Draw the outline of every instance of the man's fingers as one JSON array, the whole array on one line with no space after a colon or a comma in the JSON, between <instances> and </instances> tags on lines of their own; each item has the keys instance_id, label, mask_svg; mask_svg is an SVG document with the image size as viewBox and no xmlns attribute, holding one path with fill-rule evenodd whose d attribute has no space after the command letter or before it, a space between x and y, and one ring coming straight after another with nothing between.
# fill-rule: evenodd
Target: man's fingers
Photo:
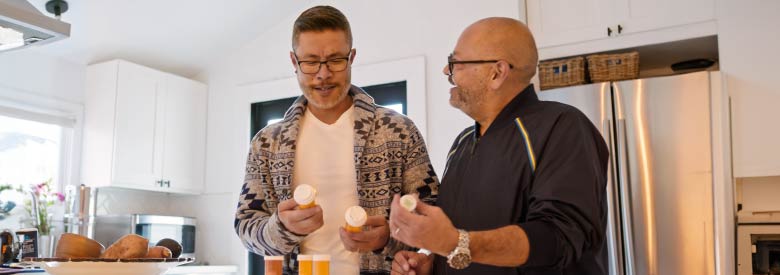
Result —
<instances>
[{"instance_id":1,"label":"man's fingers","mask_svg":"<svg viewBox=\"0 0 780 275\"><path fill-rule=\"evenodd\" d=\"M347 236L351 239L356 242L363 243L368 243L380 238L381 235L386 229L382 227L377 227L359 232L346 232Z\"/></svg>"},{"instance_id":2,"label":"man's fingers","mask_svg":"<svg viewBox=\"0 0 780 275\"><path fill-rule=\"evenodd\" d=\"M375 215L377 216L371 216L367 217L367 219L365 225L374 227L379 226L385 226L388 224L387 220L384 216L380 215Z\"/></svg>"},{"instance_id":3,"label":"man's fingers","mask_svg":"<svg viewBox=\"0 0 780 275\"><path fill-rule=\"evenodd\" d=\"M408 251L400 251L395 255L394 260L394 265L398 264L400 270L405 271L403 272L409 271L410 267L408 263Z\"/></svg>"},{"instance_id":4,"label":"man's fingers","mask_svg":"<svg viewBox=\"0 0 780 275\"><path fill-rule=\"evenodd\" d=\"M357 249L355 242L351 239L348 232L342 227L340 228L339 229L339 235L346 250L353 252Z\"/></svg>"},{"instance_id":5,"label":"man's fingers","mask_svg":"<svg viewBox=\"0 0 780 275\"><path fill-rule=\"evenodd\" d=\"M413 268L416 268L418 264L418 261L414 258L412 258L407 261L409 266Z\"/></svg>"},{"instance_id":6,"label":"man's fingers","mask_svg":"<svg viewBox=\"0 0 780 275\"><path fill-rule=\"evenodd\" d=\"M293 209L298 205L293 199L289 199L280 202L277 207L279 212Z\"/></svg>"},{"instance_id":7,"label":"man's fingers","mask_svg":"<svg viewBox=\"0 0 780 275\"><path fill-rule=\"evenodd\" d=\"M403 227L403 228L407 227L409 223L413 220L415 215L407 211L401 207L399 203L400 197L396 194L392 202L391 207L391 222L393 222L395 227Z\"/></svg>"},{"instance_id":8,"label":"man's fingers","mask_svg":"<svg viewBox=\"0 0 780 275\"><path fill-rule=\"evenodd\" d=\"M391 271L391 275L406 275L407 273L407 271L403 270L402 266L396 261L395 260L392 264Z\"/></svg>"},{"instance_id":9,"label":"man's fingers","mask_svg":"<svg viewBox=\"0 0 780 275\"><path fill-rule=\"evenodd\" d=\"M285 214L288 220L292 222L299 222L303 221L308 220L314 217L321 216L322 214L322 208L318 205L312 208L302 209L295 209L287 210Z\"/></svg>"},{"instance_id":10,"label":"man's fingers","mask_svg":"<svg viewBox=\"0 0 780 275\"><path fill-rule=\"evenodd\" d=\"M357 243L367 243L375 239L375 235L367 233L368 232L346 232L346 236L351 240Z\"/></svg>"},{"instance_id":11,"label":"man's fingers","mask_svg":"<svg viewBox=\"0 0 780 275\"><path fill-rule=\"evenodd\" d=\"M422 202L423 201L418 201L417 206L415 209L420 215L429 216L435 212L433 211L437 211L438 207L432 206Z\"/></svg>"}]
</instances>

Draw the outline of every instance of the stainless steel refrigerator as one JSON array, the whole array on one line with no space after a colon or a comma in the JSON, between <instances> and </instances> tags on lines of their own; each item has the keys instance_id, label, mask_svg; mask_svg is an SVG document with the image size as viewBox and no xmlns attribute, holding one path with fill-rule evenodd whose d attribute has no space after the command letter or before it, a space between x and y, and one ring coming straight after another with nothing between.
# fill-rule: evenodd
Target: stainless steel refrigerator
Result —
<instances>
[{"instance_id":1,"label":"stainless steel refrigerator","mask_svg":"<svg viewBox=\"0 0 780 275\"><path fill-rule=\"evenodd\" d=\"M713 188L711 133L711 72L698 72L689 74L614 82L607 82L548 90L537 92L542 100L562 102L576 107L588 116L595 126L599 128L610 150L610 160L608 188L609 214L607 235L610 263L610 274L715 274L715 265L712 186Z\"/></svg>"}]
</instances>

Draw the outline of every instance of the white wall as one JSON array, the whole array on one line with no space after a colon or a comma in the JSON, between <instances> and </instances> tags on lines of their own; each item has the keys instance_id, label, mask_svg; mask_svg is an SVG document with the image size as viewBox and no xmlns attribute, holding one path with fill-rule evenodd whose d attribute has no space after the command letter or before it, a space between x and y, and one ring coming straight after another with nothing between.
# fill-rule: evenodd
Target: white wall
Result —
<instances>
[{"instance_id":1,"label":"white wall","mask_svg":"<svg viewBox=\"0 0 780 275\"><path fill-rule=\"evenodd\" d=\"M780 38L777 34L780 23L777 14L780 9L780 1L770 0L752 0L748 1L726 0L718 0L718 34L721 69L726 79L726 87L732 98L733 144L735 177L751 177L777 175L780 168L780 146L777 142L780 138L780 127L774 120L780 116L780 87L778 83Z\"/></svg>"},{"instance_id":2,"label":"white wall","mask_svg":"<svg viewBox=\"0 0 780 275\"><path fill-rule=\"evenodd\" d=\"M234 233L232 219L243 179L246 153L249 140L248 125L243 125L245 109L244 98L238 87L250 83L292 77L293 69L289 57L292 23L303 9L319 4L328 4L339 8L349 19L353 30L354 46L357 50L356 66L419 56L424 56L425 60L427 115L427 143L436 172L442 173L446 154L456 134L473 122L459 111L449 106L449 84L441 72L460 32L468 25L479 19L491 16L524 17L524 3L516 0L472 1L467 0L435 1L345 1L310 1L311 5L306 6L238 51L225 56L222 62L214 65L198 78L209 85L209 107L207 148L206 195L197 204L208 204L197 213L200 221L209 221L209 227L200 231L210 236L198 244L199 256L214 264L241 264L243 269L244 250ZM297 90L289 90L289 96L296 96L301 93Z\"/></svg>"},{"instance_id":3,"label":"white wall","mask_svg":"<svg viewBox=\"0 0 780 275\"><path fill-rule=\"evenodd\" d=\"M27 93L78 104L82 103L84 98L85 72L86 66L69 62L59 58L41 54L34 48L25 48L18 50L0 53L0 95L5 95L5 91L13 91Z\"/></svg>"}]
</instances>

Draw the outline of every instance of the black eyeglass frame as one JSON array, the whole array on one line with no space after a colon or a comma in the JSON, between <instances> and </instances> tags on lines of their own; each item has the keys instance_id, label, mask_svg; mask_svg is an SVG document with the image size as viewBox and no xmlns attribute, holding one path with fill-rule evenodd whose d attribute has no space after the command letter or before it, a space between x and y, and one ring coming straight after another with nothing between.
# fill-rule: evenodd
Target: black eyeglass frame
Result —
<instances>
[{"instance_id":1,"label":"black eyeglass frame","mask_svg":"<svg viewBox=\"0 0 780 275\"><path fill-rule=\"evenodd\" d=\"M297 55L297 53L293 52L298 68L301 72L305 74L309 74L313 75L318 73L321 69L323 64L327 67L329 71L334 72L340 72L345 70L349 67L349 63L353 56L353 51L351 49L350 53L345 57L332 58L324 61L310 61L306 60L302 61L300 59ZM301 63L305 63L303 62L319 63L316 71L309 73L305 72L301 67ZM339 60L346 60L347 64L343 69L339 70L333 70L328 62L337 61Z\"/></svg>"},{"instance_id":2,"label":"black eyeglass frame","mask_svg":"<svg viewBox=\"0 0 780 275\"><path fill-rule=\"evenodd\" d=\"M447 61L448 63L448 74L446 74L448 77L448 81L453 85L455 85L453 78L454 73L453 69L455 64L471 64L494 63L502 61L504 60L453 60L453 56L454 55L450 54ZM511 63L507 62L507 65L508 63L510 69L513 69L514 67Z\"/></svg>"}]
</instances>

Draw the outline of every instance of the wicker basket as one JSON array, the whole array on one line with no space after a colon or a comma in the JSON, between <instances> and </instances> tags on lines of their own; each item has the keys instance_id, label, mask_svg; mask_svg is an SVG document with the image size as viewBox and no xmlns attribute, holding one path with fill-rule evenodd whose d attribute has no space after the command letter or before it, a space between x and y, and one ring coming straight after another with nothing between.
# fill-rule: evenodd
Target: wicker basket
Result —
<instances>
[{"instance_id":1,"label":"wicker basket","mask_svg":"<svg viewBox=\"0 0 780 275\"><path fill-rule=\"evenodd\" d=\"M639 52L630 52L628 53L606 54L596 54L587 56L588 69L591 81L594 82L614 81L639 78Z\"/></svg>"},{"instance_id":2,"label":"wicker basket","mask_svg":"<svg viewBox=\"0 0 780 275\"><path fill-rule=\"evenodd\" d=\"M583 57L579 56L565 59L546 61L539 62L539 69L540 89L543 90L559 87L577 85L586 83L585 74L585 61Z\"/></svg>"}]
</instances>

